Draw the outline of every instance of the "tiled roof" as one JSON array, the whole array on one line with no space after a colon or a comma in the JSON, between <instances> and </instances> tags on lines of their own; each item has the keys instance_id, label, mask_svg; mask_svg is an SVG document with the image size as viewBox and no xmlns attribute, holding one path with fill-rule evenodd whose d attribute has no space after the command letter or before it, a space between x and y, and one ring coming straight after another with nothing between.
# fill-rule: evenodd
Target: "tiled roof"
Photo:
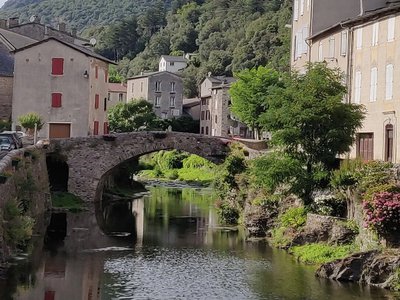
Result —
<instances>
[{"instance_id":1,"label":"tiled roof","mask_svg":"<svg viewBox=\"0 0 400 300\"><path fill-rule=\"evenodd\" d=\"M7 30L0 28L0 35L16 49L22 48L37 42L37 40L32 39L23 35Z\"/></svg>"},{"instance_id":2,"label":"tiled roof","mask_svg":"<svg viewBox=\"0 0 400 300\"><path fill-rule=\"evenodd\" d=\"M63 44L80 52L88 56L93 57L98 59L112 64L116 64L115 62L104 57L96 53L85 47L63 41L53 37L50 37L46 39L26 46L18 49L13 52L19 52L24 50L49 41L49 40L53 40Z\"/></svg>"},{"instance_id":3,"label":"tiled roof","mask_svg":"<svg viewBox=\"0 0 400 300\"><path fill-rule=\"evenodd\" d=\"M116 83L108 83L108 89L111 93L112 92L127 93L127 88L126 84Z\"/></svg>"},{"instance_id":4,"label":"tiled roof","mask_svg":"<svg viewBox=\"0 0 400 300\"><path fill-rule=\"evenodd\" d=\"M199 105L200 105L200 99L198 98L186 98L184 99L183 100L183 107L188 108L193 107Z\"/></svg>"},{"instance_id":5,"label":"tiled roof","mask_svg":"<svg viewBox=\"0 0 400 300\"><path fill-rule=\"evenodd\" d=\"M184 57L180 56L174 56L166 55L162 55L161 58L163 58L168 62L187 62L187 61Z\"/></svg>"},{"instance_id":6,"label":"tiled roof","mask_svg":"<svg viewBox=\"0 0 400 300\"><path fill-rule=\"evenodd\" d=\"M155 76L160 75L166 73L170 74L172 76L180 78L182 77L178 75L178 74L167 71L155 71L157 72L152 72L144 73L140 75L138 75L128 78L128 80L135 79L137 79L147 77Z\"/></svg>"}]
</instances>

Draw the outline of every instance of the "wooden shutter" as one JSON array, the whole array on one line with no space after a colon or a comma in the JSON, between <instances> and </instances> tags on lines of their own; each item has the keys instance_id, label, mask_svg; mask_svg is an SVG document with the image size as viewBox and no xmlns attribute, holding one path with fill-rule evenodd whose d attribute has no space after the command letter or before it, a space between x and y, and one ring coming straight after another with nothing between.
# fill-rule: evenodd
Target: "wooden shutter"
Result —
<instances>
[{"instance_id":1,"label":"wooden shutter","mask_svg":"<svg viewBox=\"0 0 400 300\"><path fill-rule=\"evenodd\" d=\"M99 96L97 93L95 96L95 109L98 109L99 107Z\"/></svg>"},{"instance_id":2,"label":"wooden shutter","mask_svg":"<svg viewBox=\"0 0 400 300\"><path fill-rule=\"evenodd\" d=\"M62 58L52 58L52 75L63 75L64 69L63 71L64 63L64 59Z\"/></svg>"},{"instance_id":3,"label":"wooden shutter","mask_svg":"<svg viewBox=\"0 0 400 300\"><path fill-rule=\"evenodd\" d=\"M52 97L51 106L55 108L61 107L62 105L62 94L60 93L52 93Z\"/></svg>"},{"instance_id":4,"label":"wooden shutter","mask_svg":"<svg viewBox=\"0 0 400 300\"><path fill-rule=\"evenodd\" d=\"M93 135L98 135L99 133L99 123L98 121L94 121L94 126Z\"/></svg>"}]
</instances>

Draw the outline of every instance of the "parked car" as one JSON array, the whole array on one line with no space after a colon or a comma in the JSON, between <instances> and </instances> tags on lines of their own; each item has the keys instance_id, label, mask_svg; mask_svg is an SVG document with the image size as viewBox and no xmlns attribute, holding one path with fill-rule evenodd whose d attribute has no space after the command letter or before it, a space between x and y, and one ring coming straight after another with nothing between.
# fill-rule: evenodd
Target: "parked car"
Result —
<instances>
[{"instance_id":1,"label":"parked car","mask_svg":"<svg viewBox=\"0 0 400 300\"><path fill-rule=\"evenodd\" d=\"M12 138L7 136L0 136L0 151L9 151L13 150L17 148L16 144Z\"/></svg>"},{"instance_id":2,"label":"parked car","mask_svg":"<svg viewBox=\"0 0 400 300\"><path fill-rule=\"evenodd\" d=\"M17 148L23 148L23 143L21 138L18 134L17 131L4 131L0 133L0 137L3 136L7 136L12 138L17 146Z\"/></svg>"}]
</instances>

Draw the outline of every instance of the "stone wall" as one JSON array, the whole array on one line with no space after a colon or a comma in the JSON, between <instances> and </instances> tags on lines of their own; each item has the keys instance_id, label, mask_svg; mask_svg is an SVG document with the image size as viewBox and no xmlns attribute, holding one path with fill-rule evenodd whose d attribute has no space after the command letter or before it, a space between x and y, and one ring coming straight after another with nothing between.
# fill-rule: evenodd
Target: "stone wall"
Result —
<instances>
[{"instance_id":1,"label":"stone wall","mask_svg":"<svg viewBox=\"0 0 400 300\"><path fill-rule=\"evenodd\" d=\"M228 141L223 141L219 138L215 138L194 134L170 132L139 132L135 133L129 133L117 134L104 138L100 136L76 138L61 140L52 140L49 148L49 152L57 153L64 158L69 167L69 172L68 191L80 197L86 201L92 201L101 194L102 186L105 177L115 168L125 162L139 157L146 154L163 150L169 150L176 149L198 155L216 163L222 163L229 151Z\"/></svg>"},{"instance_id":2,"label":"stone wall","mask_svg":"<svg viewBox=\"0 0 400 300\"><path fill-rule=\"evenodd\" d=\"M48 178L45 152L40 147L32 146L26 149L20 149L10 152L7 156L0 160L0 174L6 174L10 175L5 183L0 183L0 220L3 221L4 211L5 206L9 201L13 201L19 197L25 188L29 188L29 196L30 203L29 208L25 215L27 215L35 219L35 228L43 228L42 224L44 221L43 214L51 206L50 201L49 179ZM4 234L0 234L0 264L6 260L12 253L4 239ZM4 232L4 222L0 222L0 233ZM24 152L34 153L25 158ZM18 166L13 166L13 160L18 162ZM28 182L31 184L27 187Z\"/></svg>"},{"instance_id":3,"label":"stone wall","mask_svg":"<svg viewBox=\"0 0 400 300\"><path fill-rule=\"evenodd\" d=\"M0 120L6 120L8 121L11 117L12 106L13 84L13 77L4 76L0 76Z\"/></svg>"}]
</instances>

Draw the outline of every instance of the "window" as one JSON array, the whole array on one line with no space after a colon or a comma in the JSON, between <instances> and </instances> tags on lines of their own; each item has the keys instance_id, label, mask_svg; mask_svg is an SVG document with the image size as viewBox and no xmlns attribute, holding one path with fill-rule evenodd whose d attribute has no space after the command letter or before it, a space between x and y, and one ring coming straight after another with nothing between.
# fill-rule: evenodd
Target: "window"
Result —
<instances>
[{"instance_id":1,"label":"window","mask_svg":"<svg viewBox=\"0 0 400 300\"><path fill-rule=\"evenodd\" d=\"M205 129L205 134L208 135L209 133L209 129L207 125Z\"/></svg>"},{"instance_id":2,"label":"window","mask_svg":"<svg viewBox=\"0 0 400 300\"><path fill-rule=\"evenodd\" d=\"M123 93L119 93L118 97L118 101L121 102L123 102Z\"/></svg>"},{"instance_id":3,"label":"window","mask_svg":"<svg viewBox=\"0 0 400 300\"><path fill-rule=\"evenodd\" d=\"M304 28L303 26L302 33L302 49L301 53L303 54L307 54L308 52L308 46L307 41L309 30L307 26L305 26Z\"/></svg>"},{"instance_id":4,"label":"window","mask_svg":"<svg viewBox=\"0 0 400 300\"><path fill-rule=\"evenodd\" d=\"M106 111L107 111L107 98L104 98L103 106L103 110Z\"/></svg>"},{"instance_id":5,"label":"window","mask_svg":"<svg viewBox=\"0 0 400 300\"><path fill-rule=\"evenodd\" d=\"M303 16L304 14L304 0L300 0L300 15Z\"/></svg>"},{"instance_id":6,"label":"window","mask_svg":"<svg viewBox=\"0 0 400 300\"><path fill-rule=\"evenodd\" d=\"M99 133L99 123L98 121L94 121L94 124L93 135L98 135Z\"/></svg>"},{"instance_id":7,"label":"window","mask_svg":"<svg viewBox=\"0 0 400 300\"><path fill-rule=\"evenodd\" d=\"M62 94L60 93L52 93L52 96L51 107L57 108L62 107Z\"/></svg>"},{"instance_id":8,"label":"window","mask_svg":"<svg viewBox=\"0 0 400 300\"><path fill-rule=\"evenodd\" d=\"M174 62L170 62L170 66L174 66Z\"/></svg>"},{"instance_id":9,"label":"window","mask_svg":"<svg viewBox=\"0 0 400 300\"><path fill-rule=\"evenodd\" d=\"M98 109L99 107L99 96L97 93L95 96L95 109Z\"/></svg>"},{"instance_id":10,"label":"window","mask_svg":"<svg viewBox=\"0 0 400 300\"><path fill-rule=\"evenodd\" d=\"M386 88L385 99L387 100L391 100L393 97L393 66L394 65L390 64L386 66Z\"/></svg>"},{"instance_id":11,"label":"window","mask_svg":"<svg viewBox=\"0 0 400 300\"><path fill-rule=\"evenodd\" d=\"M142 93L143 91L143 82L141 82L140 89Z\"/></svg>"},{"instance_id":12,"label":"window","mask_svg":"<svg viewBox=\"0 0 400 300\"><path fill-rule=\"evenodd\" d=\"M155 88L156 92L160 92L161 90L161 81L156 81L155 86Z\"/></svg>"},{"instance_id":13,"label":"window","mask_svg":"<svg viewBox=\"0 0 400 300\"><path fill-rule=\"evenodd\" d=\"M391 124L389 124L385 126L385 161L392 162L393 162L393 144L394 136L393 125Z\"/></svg>"},{"instance_id":14,"label":"window","mask_svg":"<svg viewBox=\"0 0 400 300\"><path fill-rule=\"evenodd\" d=\"M170 107L175 107L175 96L171 96L170 99Z\"/></svg>"},{"instance_id":15,"label":"window","mask_svg":"<svg viewBox=\"0 0 400 300\"><path fill-rule=\"evenodd\" d=\"M206 113L206 120L210 120L211 119L211 115L209 110L207 110Z\"/></svg>"},{"instance_id":16,"label":"window","mask_svg":"<svg viewBox=\"0 0 400 300\"><path fill-rule=\"evenodd\" d=\"M204 119L205 115L205 111L201 111L201 120L204 120L205 118Z\"/></svg>"},{"instance_id":17,"label":"window","mask_svg":"<svg viewBox=\"0 0 400 300\"><path fill-rule=\"evenodd\" d=\"M108 71L106 70L104 71L105 83L108 83Z\"/></svg>"},{"instance_id":18,"label":"window","mask_svg":"<svg viewBox=\"0 0 400 300\"><path fill-rule=\"evenodd\" d=\"M390 42L394 41L395 33L395 17L393 16L388 19L388 28L387 37L387 41Z\"/></svg>"},{"instance_id":19,"label":"window","mask_svg":"<svg viewBox=\"0 0 400 300\"><path fill-rule=\"evenodd\" d=\"M131 88L131 92L134 93L134 84L132 81Z\"/></svg>"},{"instance_id":20,"label":"window","mask_svg":"<svg viewBox=\"0 0 400 300\"><path fill-rule=\"evenodd\" d=\"M206 105L206 99L202 99L201 101L201 105Z\"/></svg>"},{"instance_id":21,"label":"window","mask_svg":"<svg viewBox=\"0 0 400 300\"><path fill-rule=\"evenodd\" d=\"M160 107L161 103L161 97L160 96L156 96L155 101L155 107Z\"/></svg>"},{"instance_id":22,"label":"window","mask_svg":"<svg viewBox=\"0 0 400 300\"><path fill-rule=\"evenodd\" d=\"M104 134L109 134L109 127L108 122L104 122L103 129Z\"/></svg>"},{"instance_id":23,"label":"window","mask_svg":"<svg viewBox=\"0 0 400 300\"><path fill-rule=\"evenodd\" d=\"M318 48L318 59L321 63L324 59L323 54L323 44L320 40Z\"/></svg>"},{"instance_id":24,"label":"window","mask_svg":"<svg viewBox=\"0 0 400 300\"><path fill-rule=\"evenodd\" d=\"M294 9L293 14L295 22L296 21L298 20L299 6L299 0L294 0Z\"/></svg>"},{"instance_id":25,"label":"window","mask_svg":"<svg viewBox=\"0 0 400 300\"><path fill-rule=\"evenodd\" d=\"M175 82L171 82L170 84L171 92L175 92Z\"/></svg>"},{"instance_id":26,"label":"window","mask_svg":"<svg viewBox=\"0 0 400 300\"><path fill-rule=\"evenodd\" d=\"M362 75L360 71L356 71L355 76L355 88L354 103L359 104L361 100L361 91Z\"/></svg>"},{"instance_id":27,"label":"window","mask_svg":"<svg viewBox=\"0 0 400 300\"><path fill-rule=\"evenodd\" d=\"M162 112L161 117L163 119L167 119L168 117L168 116L167 112Z\"/></svg>"},{"instance_id":28,"label":"window","mask_svg":"<svg viewBox=\"0 0 400 300\"><path fill-rule=\"evenodd\" d=\"M363 34L363 30L362 28L358 28L356 31L357 40L356 45L356 49L360 50L361 48L362 50Z\"/></svg>"},{"instance_id":29,"label":"window","mask_svg":"<svg viewBox=\"0 0 400 300\"><path fill-rule=\"evenodd\" d=\"M346 56L347 54L348 38L348 33L347 31L343 31L341 34L341 56Z\"/></svg>"},{"instance_id":30,"label":"window","mask_svg":"<svg viewBox=\"0 0 400 300\"><path fill-rule=\"evenodd\" d=\"M63 71L64 65L64 59L62 58L52 58L52 75L63 75L64 69Z\"/></svg>"},{"instance_id":31,"label":"window","mask_svg":"<svg viewBox=\"0 0 400 300\"><path fill-rule=\"evenodd\" d=\"M204 134L204 127L201 127L201 134Z\"/></svg>"},{"instance_id":32,"label":"window","mask_svg":"<svg viewBox=\"0 0 400 300\"><path fill-rule=\"evenodd\" d=\"M215 121L216 125L218 123L218 119L216 114L215 116Z\"/></svg>"},{"instance_id":33,"label":"window","mask_svg":"<svg viewBox=\"0 0 400 300\"><path fill-rule=\"evenodd\" d=\"M218 98L216 98L214 104L214 109L217 110L218 108Z\"/></svg>"},{"instance_id":34,"label":"window","mask_svg":"<svg viewBox=\"0 0 400 300\"><path fill-rule=\"evenodd\" d=\"M370 100L371 102L376 101L377 97L377 68L375 67L371 69L371 73L370 90Z\"/></svg>"},{"instance_id":35,"label":"window","mask_svg":"<svg viewBox=\"0 0 400 300\"><path fill-rule=\"evenodd\" d=\"M373 133L359 133L357 137L356 149L357 151L357 157L363 159L361 160L368 161L373 160Z\"/></svg>"},{"instance_id":36,"label":"window","mask_svg":"<svg viewBox=\"0 0 400 300\"><path fill-rule=\"evenodd\" d=\"M379 28L379 23L377 22L373 24L372 29L372 46L377 46L378 44Z\"/></svg>"},{"instance_id":37,"label":"window","mask_svg":"<svg viewBox=\"0 0 400 300\"><path fill-rule=\"evenodd\" d=\"M329 40L329 58L334 58L335 56L335 38L333 37L332 36Z\"/></svg>"},{"instance_id":38,"label":"window","mask_svg":"<svg viewBox=\"0 0 400 300\"><path fill-rule=\"evenodd\" d=\"M98 79L98 66L95 66L95 78Z\"/></svg>"}]
</instances>

